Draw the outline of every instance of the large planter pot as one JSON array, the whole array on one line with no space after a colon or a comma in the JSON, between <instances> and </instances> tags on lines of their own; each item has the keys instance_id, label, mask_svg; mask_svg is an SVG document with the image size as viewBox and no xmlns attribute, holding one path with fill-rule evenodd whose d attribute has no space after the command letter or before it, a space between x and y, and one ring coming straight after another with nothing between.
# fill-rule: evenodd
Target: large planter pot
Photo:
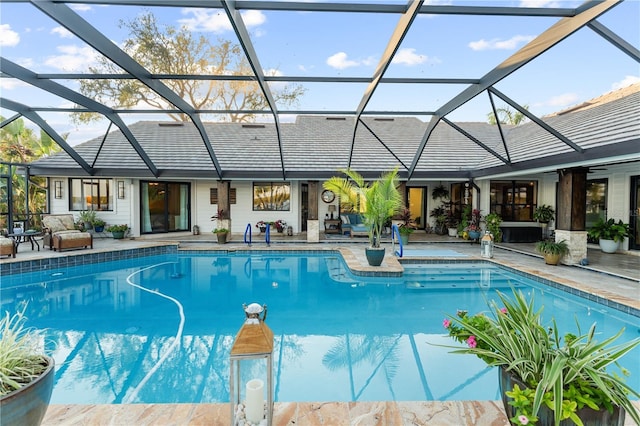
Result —
<instances>
[{"instance_id":1,"label":"large planter pot","mask_svg":"<svg viewBox=\"0 0 640 426\"><path fill-rule=\"evenodd\" d=\"M112 233L112 237L115 239L123 239L124 237L125 231L113 231Z\"/></svg>"},{"instance_id":2,"label":"large planter pot","mask_svg":"<svg viewBox=\"0 0 640 426\"><path fill-rule=\"evenodd\" d=\"M559 254L545 253L543 254L545 262L545 263L549 265L558 265L560 261L561 257L561 255Z\"/></svg>"},{"instance_id":3,"label":"large planter pot","mask_svg":"<svg viewBox=\"0 0 640 426\"><path fill-rule=\"evenodd\" d=\"M458 233L457 228L448 228L448 236L453 237L457 237L458 235Z\"/></svg>"},{"instance_id":4,"label":"large planter pot","mask_svg":"<svg viewBox=\"0 0 640 426\"><path fill-rule=\"evenodd\" d=\"M401 232L400 237L401 241L404 247L405 246L408 244L409 240L409 234L402 234Z\"/></svg>"},{"instance_id":5,"label":"large planter pot","mask_svg":"<svg viewBox=\"0 0 640 426\"><path fill-rule=\"evenodd\" d=\"M225 233L221 232L220 233L216 233L218 243L220 244L224 244L227 242L228 234L229 233L223 232Z\"/></svg>"},{"instance_id":6,"label":"large planter pot","mask_svg":"<svg viewBox=\"0 0 640 426\"><path fill-rule=\"evenodd\" d=\"M599 241L599 245L603 253L614 253L618 250L619 243L613 240L600 239Z\"/></svg>"},{"instance_id":7,"label":"large planter pot","mask_svg":"<svg viewBox=\"0 0 640 426\"><path fill-rule=\"evenodd\" d=\"M586 406L576 412L577 416L582 420L584 426L623 426L625 418L625 411L619 407L614 406L613 412L609 412L606 408L596 411ZM505 412L509 419L516 415L514 407L508 404L509 399L504 392L512 389L515 383L522 389L527 386L521 380L506 371L503 367L499 367L499 387ZM545 405L541 405L540 409L537 415L539 419L537 426L554 426L554 412ZM560 426L575 426L574 421L567 419L560 422Z\"/></svg>"},{"instance_id":8,"label":"large planter pot","mask_svg":"<svg viewBox=\"0 0 640 426\"><path fill-rule=\"evenodd\" d=\"M385 255L385 248L365 248L365 254L367 259L370 266L379 266L381 265Z\"/></svg>"},{"instance_id":9,"label":"large planter pot","mask_svg":"<svg viewBox=\"0 0 640 426\"><path fill-rule=\"evenodd\" d=\"M469 238L472 240L477 240L480 238L481 234L479 231L468 231Z\"/></svg>"},{"instance_id":10,"label":"large planter pot","mask_svg":"<svg viewBox=\"0 0 640 426\"><path fill-rule=\"evenodd\" d=\"M26 425L35 426L40 425L43 419L49 404L53 388L55 375L55 363L53 358L45 357L48 363L48 367L41 376L27 385L0 398L0 404L1 422L2 426L22 426Z\"/></svg>"}]
</instances>

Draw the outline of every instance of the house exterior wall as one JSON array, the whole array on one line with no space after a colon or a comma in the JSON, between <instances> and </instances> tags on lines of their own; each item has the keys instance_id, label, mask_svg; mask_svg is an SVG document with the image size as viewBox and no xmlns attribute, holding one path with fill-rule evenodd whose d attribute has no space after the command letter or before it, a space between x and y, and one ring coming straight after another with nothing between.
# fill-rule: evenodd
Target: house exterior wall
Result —
<instances>
[{"instance_id":1,"label":"house exterior wall","mask_svg":"<svg viewBox=\"0 0 640 426\"><path fill-rule=\"evenodd\" d=\"M299 233L301 229L300 205L301 185L302 181L287 181L291 186L291 211L253 211L253 181L240 180L231 182L230 187L236 189L237 201L231 207L232 224L231 229L233 234L243 234L249 223L255 236L258 231L254 225L259 221L275 221L281 219L293 228L293 233ZM606 178L608 182L607 207L607 217L628 222L630 214L630 189L631 176L638 175L637 162L625 164L594 167L593 172L588 175L588 180ZM98 216L109 224L129 224L132 236L140 236L140 181L136 179L113 178L114 189L120 179L125 182L125 199L118 199L116 190L114 194L114 211L98 211ZM191 227L198 225L202 234L208 234L218 225L210 218L217 213L217 204L210 204L210 188L217 188L217 180L185 180L191 183ZM537 203L550 205L556 208L556 195L558 176L554 173L540 173L536 174L513 176L518 180L534 180L538 182L538 190ZM480 200L474 202L474 206L479 206L484 215L490 210L490 191L491 179L487 178L474 181L480 190ZM51 213L72 213L77 219L78 211L69 211L69 188L65 185L62 199L51 198ZM323 231L323 220L329 213L329 205L338 205L338 198L329 204L318 200L318 212L320 231ZM440 201L431 199L431 189L437 183L430 181L414 183L427 188L427 215ZM535 226L534 222L503 222L509 226ZM628 251L628 238L620 248ZM453 181L439 181L448 187ZM177 179L165 179L169 181L186 181ZM429 218L429 223L433 223L433 218ZM60 180L58 176L51 180ZM552 221L550 230L555 225Z\"/></svg>"}]
</instances>

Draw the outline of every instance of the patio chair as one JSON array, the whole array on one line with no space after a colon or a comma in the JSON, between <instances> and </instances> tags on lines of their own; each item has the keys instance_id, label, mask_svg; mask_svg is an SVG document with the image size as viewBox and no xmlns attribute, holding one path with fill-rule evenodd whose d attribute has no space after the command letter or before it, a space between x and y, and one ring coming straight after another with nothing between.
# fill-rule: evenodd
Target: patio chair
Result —
<instances>
[{"instance_id":1,"label":"patio chair","mask_svg":"<svg viewBox=\"0 0 640 426\"><path fill-rule=\"evenodd\" d=\"M16 245L15 241L11 238L3 237L5 236L0 236L0 256L9 256L15 258L16 256Z\"/></svg>"}]
</instances>

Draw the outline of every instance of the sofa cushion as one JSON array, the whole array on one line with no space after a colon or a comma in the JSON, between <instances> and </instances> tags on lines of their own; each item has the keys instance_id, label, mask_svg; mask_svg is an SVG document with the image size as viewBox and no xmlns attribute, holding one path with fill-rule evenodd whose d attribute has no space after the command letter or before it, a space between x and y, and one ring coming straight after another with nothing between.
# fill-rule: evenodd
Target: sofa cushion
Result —
<instances>
[{"instance_id":1,"label":"sofa cushion","mask_svg":"<svg viewBox=\"0 0 640 426\"><path fill-rule=\"evenodd\" d=\"M57 236L60 236L64 241L73 240L77 240L91 238L91 234L84 232L74 231L76 232L62 232L57 234Z\"/></svg>"},{"instance_id":2,"label":"sofa cushion","mask_svg":"<svg viewBox=\"0 0 640 426\"><path fill-rule=\"evenodd\" d=\"M348 216L346 215L341 215L340 217L343 225L346 224L350 224L350 220Z\"/></svg>"},{"instance_id":3,"label":"sofa cushion","mask_svg":"<svg viewBox=\"0 0 640 426\"><path fill-rule=\"evenodd\" d=\"M60 219L59 217L53 216L45 216L42 220L43 226L47 228L53 233L67 230L67 229Z\"/></svg>"},{"instance_id":4,"label":"sofa cushion","mask_svg":"<svg viewBox=\"0 0 640 426\"><path fill-rule=\"evenodd\" d=\"M362 224L362 219L360 215L358 214L351 213L346 215L349 219L349 223L353 225Z\"/></svg>"},{"instance_id":5,"label":"sofa cushion","mask_svg":"<svg viewBox=\"0 0 640 426\"><path fill-rule=\"evenodd\" d=\"M74 219L72 215L61 215L63 216L59 216L60 221L67 231L68 230L75 230L75 226Z\"/></svg>"},{"instance_id":6,"label":"sofa cushion","mask_svg":"<svg viewBox=\"0 0 640 426\"><path fill-rule=\"evenodd\" d=\"M14 244L14 240L10 238L5 238L7 237L0 236L0 246L11 246Z\"/></svg>"}]
</instances>

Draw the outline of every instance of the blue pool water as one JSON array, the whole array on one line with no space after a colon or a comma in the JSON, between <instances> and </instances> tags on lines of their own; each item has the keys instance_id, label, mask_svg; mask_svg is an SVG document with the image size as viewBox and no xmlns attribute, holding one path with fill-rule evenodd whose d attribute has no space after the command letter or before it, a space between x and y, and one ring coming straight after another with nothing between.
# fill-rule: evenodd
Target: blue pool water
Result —
<instances>
[{"instance_id":1,"label":"blue pool water","mask_svg":"<svg viewBox=\"0 0 640 426\"><path fill-rule=\"evenodd\" d=\"M626 331L620 342L640 336L639 319L540 284L496 266L481 263L409 264L402 278L364 278L351 275L338 254L278 254L243 255L167 255L7 277L2 278L2 310L14 311L20 301L28 301L28 325L45 330L46 349L58 363L52 403L59 404L228 402L229 350L244 319L243 303L257 302L268 306L267 323L274 333L274 363L275 397L277 401L472 400L498 400L497 372L473 356L452 354L438 344L452 345L441 324L445 315L462 308L474 313L486 309L486 301L495 297L495 290L509 292L512 285L535 297L537 304L544 305L544 320L555 317L561 329L575 332L575 318L585 330L595 321L598 332L607 337L625 326ZM622 364L631 371L630 386L640 391L639 349L625 356Z\"/></svg>"}]
</instances>

